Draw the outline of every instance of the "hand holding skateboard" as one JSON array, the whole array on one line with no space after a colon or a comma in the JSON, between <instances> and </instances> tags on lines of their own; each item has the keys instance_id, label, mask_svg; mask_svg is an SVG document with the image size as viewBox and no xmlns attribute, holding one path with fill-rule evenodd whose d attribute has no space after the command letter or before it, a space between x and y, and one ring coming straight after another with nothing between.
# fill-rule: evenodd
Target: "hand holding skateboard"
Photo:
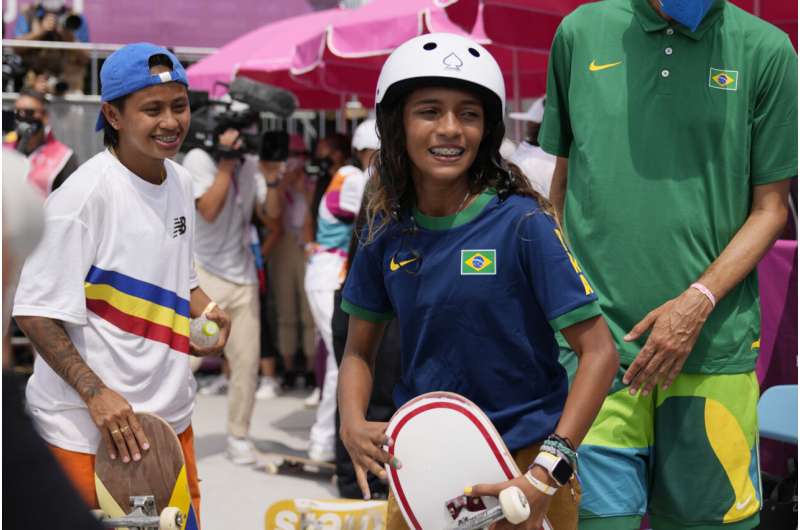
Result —
<instances>
[{"instance_id":1,"label":"hand holding skateboard","mask_svg":"<svg viewBox=\"0 0 800 530\"><path fill-rule=\"evenodd\" d=\"M143 452L150 449L149 441L127 400L117 393L107 387L103 387L86 401L90 415L100 432L109 457L113 460L119 456L123 463L140 460Z\"/></svg>"},{"instance_id":2,"label":"hand holding skateboard","mask_svg":"<svg viewBox=\"0 0 800 530\"><path fill-rule=\"evenodd\" d=\"M342 440L350 456L354 466L357 481L365 500L369 500L371 496L366 473L370 472L384 480L388 477L384 469L385 465L397 469L401 467L398 459L391 456L384 448L392 446L392 441L386 434L387 422L369 422L363 419L359 421L353 421L342 424L341 434Z\"/></svg>"},{"instance_id":3,"label":"hand holding skateboard","mask_svg":"<svg viewBox=\"0 0 800 530\"><path fill-rule=\"evenodd\" d=\"M513 529L528 530L539 530L542 526L545 515L549 507L552 497L541 492L535 488L521 475L511 480L493 484L477 484L471 488L470 495L477 497L485 496L500 497L510 488L518 488L525 498L529 507L529 514L517 524L512 524L511 518L502 519L494 526L492 530L509 530ZM550 485L555 486L549 476L542 468L534 467L532 472L537 479Z\"/></svg>"}]
</instances>

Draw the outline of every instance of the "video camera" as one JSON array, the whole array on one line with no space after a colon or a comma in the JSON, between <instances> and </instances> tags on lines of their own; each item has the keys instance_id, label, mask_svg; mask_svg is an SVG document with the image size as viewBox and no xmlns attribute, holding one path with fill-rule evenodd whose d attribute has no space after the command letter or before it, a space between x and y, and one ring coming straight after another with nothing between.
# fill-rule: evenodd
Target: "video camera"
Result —
<instances>
[{"instance_id":1,"label":"video camera","mask_svg":"<svg viewBox=\"0 0 800 530\"><path fill-rule=\"evenodd\" d=\"M82 17L68 10L67 6L63 6L56 10L50 10L40 6L36 11L35 15L40 21L48 15L54 15L57 21L56 26L59 31L68 31L74 33L82 26L84 22ZM57 31L51 31L45 35L44 40L49 40L58 41L63 40Z\"/></svg>"},{"instance_id":2,"label":"video camera","mask_svg":"<svg viewBox=\"0 0 800 530\"><path fill-rule=\"evenodd\" d=\"M261 113L269 112L281 118L287 118L296 110L297 103L294 95L287 91L264 83L260 83L246 78L237 77L228 87L230 100L210 99L207 91L190 91L189 96L192 118L187 137L180 149L185 152L194 148L200 148L208 152L215 158L238 158L246 154L258 154L262 160L274 160L274 141L269 132L265 132L261 118ZM219 136L230 128L239 131L242 144L239 149L234 150L219 144Z\"/></svg>"}]
</instances>

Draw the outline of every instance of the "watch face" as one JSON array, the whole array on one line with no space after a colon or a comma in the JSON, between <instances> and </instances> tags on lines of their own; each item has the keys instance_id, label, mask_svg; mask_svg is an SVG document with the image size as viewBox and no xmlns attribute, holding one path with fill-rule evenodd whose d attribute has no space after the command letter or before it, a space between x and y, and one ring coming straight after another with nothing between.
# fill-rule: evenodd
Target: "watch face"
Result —
<instances>
[{"instance_id":1,"label":"watch face","mask_svg":"<svg viewBox=\"0 0 800 530\"><path fill-rule=\"evenodd\" d=\"M566 484L572 476L573 472L572 468L569 463L562 459L560 459L553 470L552 475L554 479L562 485Z\"/></svg>"}]
</instances>

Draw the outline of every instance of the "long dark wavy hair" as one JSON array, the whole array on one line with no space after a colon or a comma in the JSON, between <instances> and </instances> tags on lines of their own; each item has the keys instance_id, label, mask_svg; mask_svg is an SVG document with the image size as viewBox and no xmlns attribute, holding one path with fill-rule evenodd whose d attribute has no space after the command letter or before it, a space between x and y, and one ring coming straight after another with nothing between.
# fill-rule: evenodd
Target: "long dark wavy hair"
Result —
<instances>
[{"instance_id":1,"label":"long dark wavy hair","mask_svg":"<svg viewBox=\"0 0 800 530\"><path fill-rule=\"evenodd\" d=\"M405 104L411 90L388 105L379 105L376 114L377 127L382 146L374 160L375 178L371 179L367 192L366 216L367 234L365 243L371 242L377 234L393 221L401 221L402 212L413 206L416 201L412 175L412 163L406 148L406 135L403 118ZM534 190L519 168L503 159L499 150L505 134L505 126L496 104L492 105L482 91L474 90L484 104L484 134L475 159L468 171L470 193L477 194L488 188L495 188L501 201L513 194L535 198L546 213L553 215L552 205L546 198ZM438 82L432 81L426 86L441 86Z\"/></svg>"}]
</instances>

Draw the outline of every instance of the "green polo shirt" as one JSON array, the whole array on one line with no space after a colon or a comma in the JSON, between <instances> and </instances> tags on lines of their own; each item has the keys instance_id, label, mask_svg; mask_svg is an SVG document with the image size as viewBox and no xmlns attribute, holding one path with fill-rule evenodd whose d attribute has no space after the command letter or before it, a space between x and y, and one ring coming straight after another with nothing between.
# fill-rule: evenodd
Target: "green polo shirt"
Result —
<instances>
[{"instance_id":1,"label":"green polo shirt","mask_svg":"<svg viewBox=\"0 0 800 530\"><path fill-rule=\"evenodd\" d=\"M550 56L545 117L538 141L546 152L569 159L564 224L571 245L597 293L625 364L630 364L645 342L626 343L621 339L645 314L686 290L722 252L750 214L752 187L794 177L797 173L797 56L786 33L722 0L718 0L695 32L663 20L646 0L609 0L581 6L564 19L556 32ZM705 373L735 373L754 370L760 330L757 275L753 272L720 301L709 317L683 371Z\"/></svg>"}]
</instances>

